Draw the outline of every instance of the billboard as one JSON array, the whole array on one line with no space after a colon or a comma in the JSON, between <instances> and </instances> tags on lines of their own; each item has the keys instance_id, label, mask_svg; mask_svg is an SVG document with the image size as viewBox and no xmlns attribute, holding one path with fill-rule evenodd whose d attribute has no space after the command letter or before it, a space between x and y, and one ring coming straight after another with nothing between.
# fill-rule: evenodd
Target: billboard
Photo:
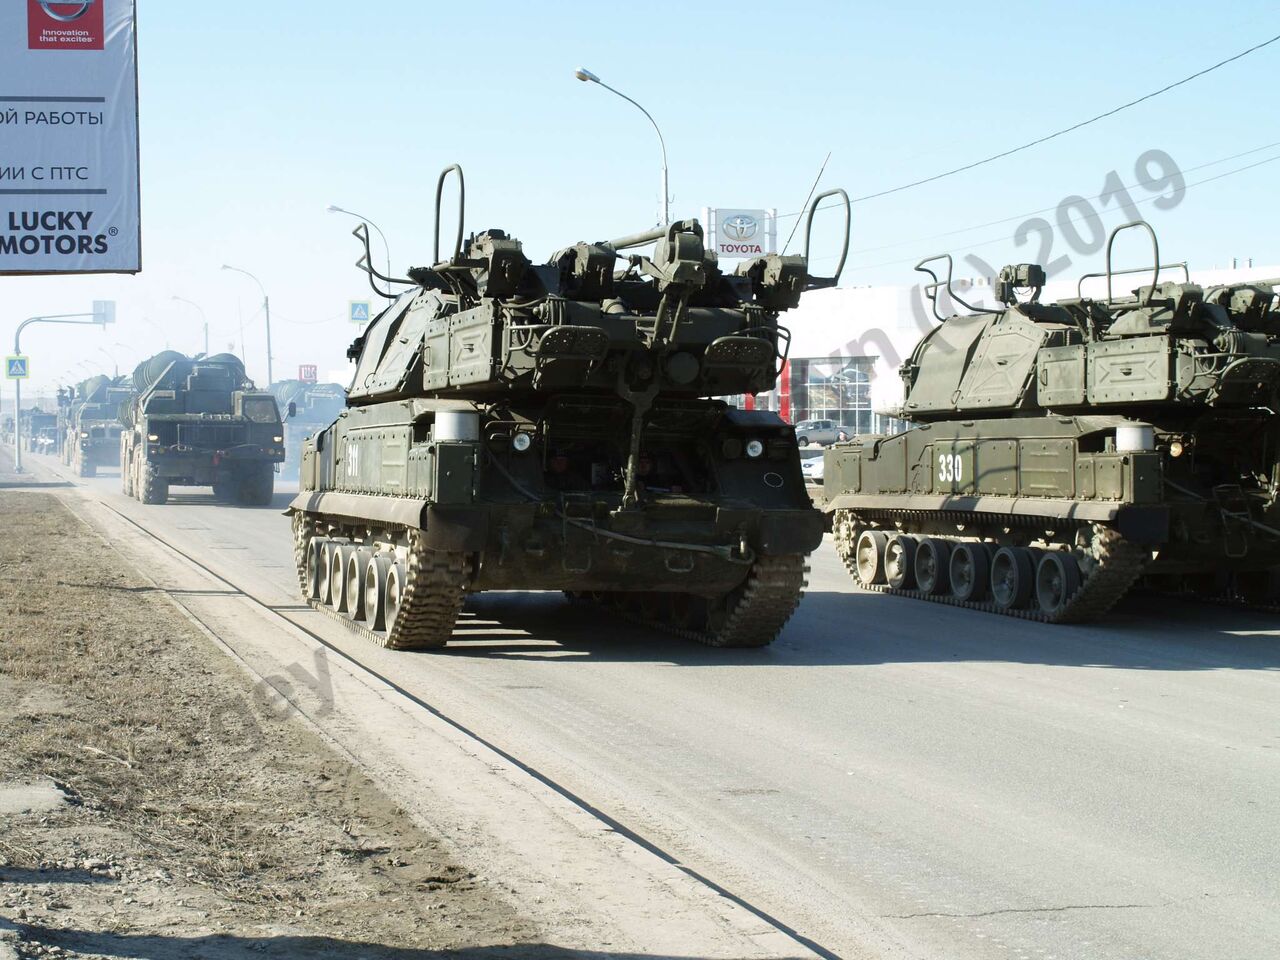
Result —
<instances>
[{"instance_id":1,"label":"billboard","mask_svg":"<svg viewBox=\"0 0 1280 960\"><path fill-rule=\"evenodd\" d=\"M141 270L140 237L135 0L6 0L0 4L0 274L133 273Z\"/></svg>"},{"instance_id":2,"label":"billboard","mask_svg":"<svg viewBox=\"0 0 1280 960\"><path fill-rule=\"evenodd\" d=\"M774 253L777 248L777 219L776 210L736 208L704 208L703 220L714 251L720 259L746 259Z\"/></svg>"}]
</instances>

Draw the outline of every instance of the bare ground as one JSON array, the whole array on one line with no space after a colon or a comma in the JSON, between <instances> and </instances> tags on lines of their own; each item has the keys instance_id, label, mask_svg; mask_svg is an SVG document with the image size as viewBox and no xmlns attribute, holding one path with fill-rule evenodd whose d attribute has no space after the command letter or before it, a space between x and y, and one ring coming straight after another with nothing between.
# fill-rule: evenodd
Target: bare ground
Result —
<instances>
[{"instance_id":1,"label":"bare ground","mask_svg":"<svg viewBox=\"0 0 1280 960\"><path fill-rule=\"evenodd\" d=\"M0 490L0 896L0 953L28 957L291 957L550 956L561 952L537 945L536 928L503 898L499 878L476 877L448 857L364 776L309 730L265 701L225 656L50 492Z\"/></svg>"}]
</instances>

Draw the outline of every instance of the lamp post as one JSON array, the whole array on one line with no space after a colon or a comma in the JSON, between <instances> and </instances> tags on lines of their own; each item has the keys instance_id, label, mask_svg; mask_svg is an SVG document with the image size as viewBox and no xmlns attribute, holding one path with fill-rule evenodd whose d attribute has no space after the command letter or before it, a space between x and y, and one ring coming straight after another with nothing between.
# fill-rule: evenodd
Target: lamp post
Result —
<instances>
[{"instance_id":1,"label":"lamp post","mask_svg":"<svg viewBox=\"0 0 1280 960\"><path fill-rule=\"evenodd\" d=\"M332 204L327 207L328 212L348 215L356 218L367 224L377 231L383 243L386 256L386 275L389 279L392 275L389 245L385 235L379 226L368 218L362 215ZM388 293L392 292L390 284L388 282Z\"/></svg>"},{"instance_id":2,"label":"lamp post","mask_svg":"<svg viewBox=\"0 0 1280 960\"><path fill-rule=\"evenodd\" d=\"M19 324L15 332L14 345L14 356L21 356L20 338L23 330L30 324L37 323L80 324L102 325L104 321L97 319L88 320L80 318L89 317L99 317L96 312L30 317ZM15 473L23 473L21 453L21 378L15 378L14 447Z\"/></svg>"},{"instance_id":3,"label":"lamp post","mask_svg":"<svg viewBox=\"0 0 1280 960\"><path fill-rule=\"evenodd\" d=\"M201 315L203 323L204 345L204 354L208 357L209 351L209 327L207 317L202 307L193 301L174 295L171 299L194 307Z\"/></svg>"},{"instance_id":4,"label":"lamp post","mask_svg":"<svg viewBox=\"0 0 1280 960\"><path fill-rule=\"evenodd\" d=\"M267 389L273 383L271 335L270 320L269 299L261 282L255 275L243 269L224 264L221 269L241 273L253 279L262 293L265 318L267 349Z\"/></svg>"},{"instance_id":5,"label":"lamp post","mask_svg":"<svg viewBox=\"0 0 1280 960\"><path fill-rule=\"evenodd\" d=\"M578 68L574 74L580 81L594 83L615 94L630 103L642 112L652 125L659 139L662 157L662 172L661 183L662 193L660 226L664 226L670 223L668 183L668 165L664 138L656 122L646 109L633 99L605 83L597 76L584 68Z\"/></svg>"}]
</instances>

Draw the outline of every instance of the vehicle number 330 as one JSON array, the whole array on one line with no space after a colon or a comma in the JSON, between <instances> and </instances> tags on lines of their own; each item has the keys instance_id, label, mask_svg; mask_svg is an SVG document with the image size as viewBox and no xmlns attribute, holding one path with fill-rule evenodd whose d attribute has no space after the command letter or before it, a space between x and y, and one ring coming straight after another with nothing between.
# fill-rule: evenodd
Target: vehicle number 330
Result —
<instances>
[{"instance_id":1,"label":"vehicle number 330","mask_svg":"<svg viewBox=\"0 0 1280 960\"><path fill-rule=\"evenodd\" d=\"M940 453L938 457L938 478L941 483L958 483L962 481L963 467L963 460L959 454L949 453Z\"/></svg>"}]
</instances>

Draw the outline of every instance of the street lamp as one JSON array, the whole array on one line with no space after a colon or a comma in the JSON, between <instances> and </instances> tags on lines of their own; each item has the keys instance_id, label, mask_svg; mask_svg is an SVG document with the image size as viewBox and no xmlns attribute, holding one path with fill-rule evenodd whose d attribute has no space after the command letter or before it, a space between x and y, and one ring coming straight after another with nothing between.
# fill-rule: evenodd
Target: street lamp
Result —
<instances>
[{"instance_id":1,"label":"street lamp","mask_svg":"<svg viewBox=\"0 0 1280 960\"><path fill-rule=\"evenodd\" d=\"M104 326L107 321L99 312L95 302L95 311L88 313L79 313L30 317L17 326L14 336L14 357L21 357L22 353L20 341L22 332L27 326L38 323L73 324L81 325L90 324ZM14 472L20 475L24 472L21 455L21 378L14 378L15 394L14 417Z\"/></svg>"},{"instance_id":2,"label":"street lamp","mask_svg":"<svg viewBox=\"0 0 1280 960\"><path fill-rule=\"evenodd\" d=\"M660 225L664 226L670 223L668 184L668 167L665 143L661 131L656 122L646 109L633 99L605 83L597 76L584 68L578 68L574 74L580 81L594 83L615 94L630 103L642 112L653 126L658 137L662 155L662 175L661 184L662 188L661 219Z\"/></svg>"},{"instance_id":3,"label":"street lamp","mask_svg":"<svg viewBox=\"0 0 1280 960\"><path fill-rule=\"evenodd\" d=\"M201 316L203 321L204 345L204 354L208 357L209 351L209 327L206 314L202 307L198 304L185 298L174 295L170 298L175 301L187 304L197 309Z\"/></svg>"},{"instance_id":4,"label":"street lamp","mask_svg":"<svg viewBox=\"0 0 1280 960\"><path fill-rule=\"evenodd\" d=\"M271 337L269 299L261 282L256 276L249 272L240 268L224 264L221 269L243 274L254 280L262 293L265 318L267 349L267 388L273 383Z\"/></svg>"},{"instance_id":5,"label":"street lamp","mask_svg":"<svg viewBox=\"0 0 1280 960\"><path fill-rule=\"evenodd\" d=\"M327 212L344 214L354 217L371 226L377 231L383 243L386 254L386 275L389 279L392 275L389 245L384 233L378 225L368 218L347 209L332 204L327 207ZM389 280L388 282L388 293L392 292Z\"/></svg>"}]
</instances>

